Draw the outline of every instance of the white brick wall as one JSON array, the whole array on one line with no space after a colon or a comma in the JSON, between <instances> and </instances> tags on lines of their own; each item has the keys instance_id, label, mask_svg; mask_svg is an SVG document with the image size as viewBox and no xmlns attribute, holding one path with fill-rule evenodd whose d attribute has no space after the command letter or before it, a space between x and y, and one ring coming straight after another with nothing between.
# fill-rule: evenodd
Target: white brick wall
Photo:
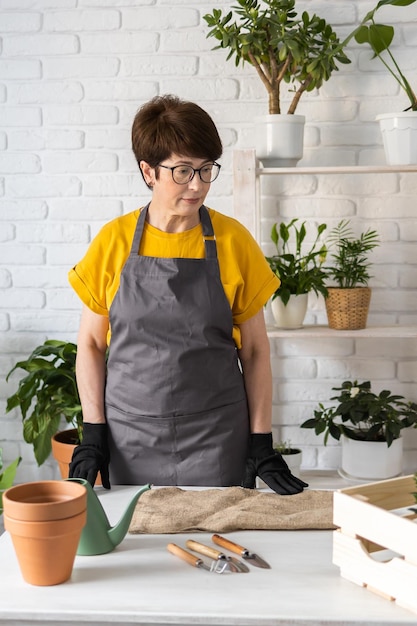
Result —
<instances>
[{"instance_id":1,"label":"white brick wall","mask_svg":"<svg viewBox=\"0 0 417 626\"><path fill-rule=\"evenodd\" d=\"M215 118L225 146L221 184L212 186L210 205L230 215L232 211L231 157L233 149L253 146L252 117L266 112L266 96L252 67L236 69L233 62L225 63L225 52L211 50L215 41L206 39L207 27L201 17L215 6L229 7L234 2L193 0L0 0L0 442L7 462L20 453L23 457L18 480L53 477L52 463L37 469L31 448L23 442L19 413L5 414L6 398L14 391L17 378L6 384L5 373L45 338L76 339L80 306L67 283L67 269L83 255L90 240L103 223L142 204L148 197L130 150L130 125L139 106L154 95L172 92L200 103ZM331 224L344 217L377 227L384 243L374 256L375 291L373 318L375 322L417 324L417 298L416 207L417 175L352 177L298 177L264 184L262 234L267 244L272 221L294 215ZM331 386L347 378L372 379L378 388L387 387L417 401L417 350L414 340L355 340L276 340L271 344L274 379L274 432L304 446L304 464L310 467L337 467L339 448L333 441L325 449L315 436L298 426L318 401L328 399ZM371 61L367 50L351 45L352 65L342 68L319 92L303 96L298 112L307 117L305 163L342 164L383 163L383 152L375 114L406 107L404 98L379 61ZM396 25L395 52L416 86L417 6L386 9L384 17ZM305 0L299 5L322 14L343 37L375 3L362 0ZM407 437L407 466L416 470L417 430ZM322 309L318 305L309 314L311 320L320 319Z\"/></svg>"}]
</instances>

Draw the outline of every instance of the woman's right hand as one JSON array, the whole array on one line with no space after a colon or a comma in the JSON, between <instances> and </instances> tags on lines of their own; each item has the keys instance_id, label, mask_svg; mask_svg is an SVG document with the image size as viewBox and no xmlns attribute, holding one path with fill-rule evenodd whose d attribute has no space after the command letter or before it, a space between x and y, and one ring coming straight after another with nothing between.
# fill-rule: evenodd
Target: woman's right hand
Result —
<instances>
[{"instance_id":1,"label":"woman's right hand","mask_svg":"<svg viewBox=\"0 0 417 626\"><path fill-rule=\"evenodd\" d=\"M74 450L69 470L69 478L82 478L86 480L94 487L98 472L100 472L103 487L110 490L109 471L108 467L110 459L107 436L107 423L83 423L83 440Z\"/></svg>"}]
</instances>

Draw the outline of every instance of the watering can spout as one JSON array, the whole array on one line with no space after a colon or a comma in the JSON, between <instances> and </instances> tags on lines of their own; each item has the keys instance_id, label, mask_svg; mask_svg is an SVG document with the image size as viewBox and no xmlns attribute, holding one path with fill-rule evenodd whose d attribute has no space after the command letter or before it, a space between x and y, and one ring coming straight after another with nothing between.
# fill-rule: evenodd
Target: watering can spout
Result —
<instances>
[{"instance_id":1,"label":"watering can spout","mask_svg":"<svg viewBox=\"0 0 417 626\"><path fill-rule=\"evenodd\" d=\"M85 486L87 493L87 522L83 529L77 551L77 555L95 555L108 553L121 543L127 533L138 499L143 493L151 488L150 484L143 486L135 493L119 521L114 527L111 527L106 514L96 493L93 488L87 480L79 478L70 478L65 480L77 482Z\"/></svg>"},{"instance_id":2,"label":"watering can spout","mask_svg":"<svg viewBox=\"0 0 417 626\"><path fill-rule=\"evenodd\" d=\"M133 497L124 512L118 523L113 527L109 529L108 534L111 541L114 547L120 544L124 538L129 528L130 523L138 500L143 493L151 488L151 484L147 484L139 489Z\"/></svg>"}]
</instances>

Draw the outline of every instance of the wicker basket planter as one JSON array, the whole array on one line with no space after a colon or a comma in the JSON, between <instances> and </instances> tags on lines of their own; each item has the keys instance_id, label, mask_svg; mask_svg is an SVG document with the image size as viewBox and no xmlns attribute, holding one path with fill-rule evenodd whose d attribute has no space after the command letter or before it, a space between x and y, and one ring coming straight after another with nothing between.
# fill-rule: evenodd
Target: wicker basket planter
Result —
<instances>
[{"instance_id":1,"label":"wicker basket planter","mask_svg":"<svg viewBox=\"0 0 417 626\"><path fill-rule=\"evenodd\" d=\"M343 289L336 287L328 287L328 296L325 301L329 327L338 330L358 330L366 327L370 301L371 297L371 287L358 287L347 289Z\"/></svg>"}]
</instances>

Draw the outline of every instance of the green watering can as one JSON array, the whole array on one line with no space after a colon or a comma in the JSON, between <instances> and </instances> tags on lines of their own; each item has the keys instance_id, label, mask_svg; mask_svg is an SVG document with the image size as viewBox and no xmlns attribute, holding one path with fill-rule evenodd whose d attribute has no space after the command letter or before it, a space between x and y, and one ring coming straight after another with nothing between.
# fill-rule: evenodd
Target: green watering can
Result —
<instances>
[{"instance_id":1,"label":"green watering can","mask_svg":"<svg viewBox=\"0 0 417 626\"><path fill-rule=\"evenodd\" d=\"M132 498L118 523L113 527L111 527L106 514L94 490L86 479L78 478L70 478L65 480L76 482L85 486L87 493L87 522L82 532L77 551L77 554L83 556L104 554L113 550L124 538L128 530L136 504L139 498L143 493L151 488L150 484L141 487Z\"/></svg>"}]
</instances>

